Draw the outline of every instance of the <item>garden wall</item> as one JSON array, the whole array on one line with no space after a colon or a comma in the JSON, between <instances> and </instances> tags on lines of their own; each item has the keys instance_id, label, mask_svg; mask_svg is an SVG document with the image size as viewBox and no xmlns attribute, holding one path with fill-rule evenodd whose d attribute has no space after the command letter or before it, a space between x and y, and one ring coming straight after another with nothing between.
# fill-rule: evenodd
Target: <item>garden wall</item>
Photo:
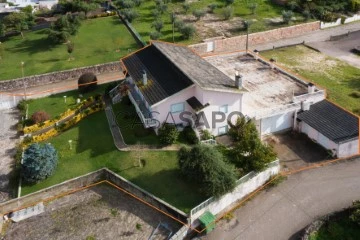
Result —
<instances>
[{"instance_id":1,"label":"garden wall","mask_svg":"<svg viewBox=\"0 0 360 240\"><path fill-rule=\"evenodd\" d=\"M319 30L320 28L320 22L316 21L282 28L261 32L249 34L249 46L261 44L282 39L294 37L314 31ZM246 46L246 35L242 35L229 38L221 39L215 39L207 41L203 43L191 45L189 47L196 51L200 55L212 52L215 53L237 51L241 50L245 50Z\"/></svg>"},{"instance_id":2,"label":"garden wall","mask_svg":"<svg viewBox=\"0 0 360 240\"><path fill-rule=\"evenodd\" d=\"M215 215L221 212L237 201L243 198L264 184L273 176L280 172L280 165L279 160L277 160L271 163L270 163L267 169L259 173L251 172L243 177L237 181L237 185L233 191L224 195L218 199L214 198L215 197L210 198L191 210L190 217L191 225L204 213L208 211Z\"/></svg>"},{"instance_id":3,"label":"garden wall","mask_svg":"<svg viewBox=\"0 0 360 240\"><path fill-rule=\"evenodd\" d=\"M76 79L80 77L83 73L88 72L92 72L96 74L106 73L111 72L120 72L124 69L122 69L120 61L115 61L117 62L113 62L102 64L84 67L67 70L55 72L48 73L39 75L35 75L22 78L14 79L10 80L0 81L0 91L6 91L20 89L24 88L24 81L27 87L31 87L43 85L53 83L60 82L72 79Z\"/></svg>"}]
</instances>

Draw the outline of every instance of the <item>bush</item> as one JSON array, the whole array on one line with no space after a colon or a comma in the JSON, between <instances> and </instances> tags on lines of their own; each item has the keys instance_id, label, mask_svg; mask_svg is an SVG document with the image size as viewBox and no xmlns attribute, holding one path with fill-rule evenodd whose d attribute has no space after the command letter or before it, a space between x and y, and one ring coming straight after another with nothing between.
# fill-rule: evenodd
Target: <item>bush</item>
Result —
<instances>
[{"instance_id":1,"label":"bush","mask_svg":"<svg viewBox=\"0 0 360 240\"><path fill-rule=\"evenodd\" d=\"M210 132L206 129L205 130L201 130L200 134L201 136L201 140L207 140L212 139L212 136Z\"/></svg>"},{"instance_id":2,"label":"bush","mask_svg":"<svg viewBox=\"0 0 360 240\"><path fill-rule=\"evenodd\" d=\"M233 14L233 8L229 6L225 8L224 8L221 13L224 19L224 20L228 20L232 18Z\"/></svg>"},{"instance_id":3,"label":"bush","mask_svg":"<svg viewBox=\"0 0 360 240\"><path fill-rule=\"evenodd\" d=\"M354 201L353 203L353 207L354 209L351 215L350 216L350 220L355 223L357 223L360 227L360 201L358 200L359 201Z\"/></svg>"},{"instance_id":4,"label":"bush","mask_svg":"<svg viewBox=\"0 0 360 240\"><path fill-rule=\"evenodd\" d=\"M234 0L225 0L226 5L230 5L234 3Z\"/></svg>"},{"instance_id":5,"label":"bush","mask_svg":"<svg viewBox=\"0 0 360 240\"><path fill-rule=\"evenodd\" d=\"M183 135L184 135L186 141L190 144L198 144L199 142L199 140L195 132L190 126L186 126L183 131Z\"/></svg>"},{"instance_id":6,"label":"bush","mask_svg":"<svg viewBox=\"0 0 360 240\"><path fill-rule=\"evenodd\" d=\"M190 5L189 4L185 2L185 3L182 4L182 8L183 8L185 13L187 13L189 11L190 7Z\"/></svg>"},{"instance_id":7,"label":"bush","mask_svg":"<svg viewBox=\"0 0 360 240\"><path fill-rule=\"evenodd\" d=\"M35 183L45 179L53 174L57 165L58 159L58 155L56 149L50 144L46 144L42 146L38 144L32 144L25 150L24 155L22 168L23 178L26 182Z\"/></svg>"},{"instance_id":8,"label":"bush","mask_svg":"<svg viewBox=\"0 0 360 240\"><path fill-rule=\"evenodd\" d=\"M303 16L305 21L309 20L311 16L311 15L310 11L306 10L305 9L302 13L302 17Z\"/></svg>"},{"instance_id":9,"label":"bush","mask_svg":"<svg viewBox=\"0 0 360 240\"><path fill-rule=\"evenodd\" d=\"M190 24L187 24L185 25L179 30L182 35L185 39L189 39L195 34L196 30L194 26Z\"/></svg>"},{"instance_id":10,"label":"bush","mask_svg":"<svg viewBox=\"0 0 360 240\"><path fill-rule=\"evenodd\" d=\"M179 133L175 125L166 123L162 123L164 124L159 128L158 135L159 133L159 139L162 144L169 145L175 143L178 137Z\"/></svg>"},{"instance_id":11,"label":"bush","mask_svg":"<svg viewBox=\"0 0 360 240\"><path fill-rule=\"evenodd\" d=\"M201 144L190 149L182 147L178 153L178 160L181 173L190 181L198 183L200 186L200 191L204 193L207 196L213 196L218 197L234 189L236 182L236 176L235 169L230 165L224 162L222 154L213 147Z\"/></svg>"},{"instance_id":12,"label":"bush","mask_svg":"<svg viewBox=\"0 0 360 240\"><path fill-rule=\"evenodd\" d=\"M163 21L161 19L157 19L159 20L154 21L151 26L153 29L154 27L156 31L159 32L160 32L164 25Z\"/></svg>"},{"instance_id":13,"label":"bush","mask_svg":"<svg viewBox=\"0 0 360 240\"><path fill-rule=\"evenodd\" d=\"M282 10L282 15L283 21L284 23L289 24L289 23L291 20L293 16L293 12L289 10L289 11L284 10L283 12Z\"/></svg>"},{"instance_id":14,"label":"bush","mask_svg":"<svg viewBox=\"0 0 360 240\"><path fill-rule=\"evenodd\" d=\"M34 113L33 114L31 117L32 122L36 124L39 123L41 123L50 119L50 116L44 111L38 111Z\"/></svg>"},{"instance_id":15,"label":"bush","mask_svg":"<svg viewBox=\"0 0 360 240\"><path fill-rule=\"evenodd\" d=\"M139 16L139 14L137 13L138 12L132 9L125 9L121 11L121 14L124 15L125 18L130 22L131 22Z\"/></svg>"},{"instance_id":16,"label":"bush","mask_svg":"<svg viewBox=\"0 0 360 240\"><path fill-rule=\"evenodd\" d=\"M252 15L254 15L256 12L256 8L257 10L258 4L256 3L250 3L248 6L249 10L250 10Z\"/></svg>"},{"instance_id":17,"label":"bush","mask_svg":"<svg viewBox=\"0 0 360 240\"><path fill-rule=\"evenodd\" d=\"M95 74L90 72L82 74L78 80L78 89L80 93L84 93L92 91L97 88L97 78Z\"/></svg>"},{"instance_id":18,"label":"bush","mask_svg":"<svg viewBox=\"0 0 360 240\"><path fill-rule=\"evenodd\" d=\"M180 19L175 19L174 26L174 27L180 31L185 25L184 21Z\"/></svg>"},{"instance_id":19,"label":"bush","mask_svg":"<svg viewBox=\"0 0 360 240\"><path fill-rule=\"evenodd\" d=\"M158 31L154 31L150 33L150 39L152 40L156 40L160 38L161 37L161 33Z\"/></svg>"},{"instance_id":20,"label":"bush","mask_svg":"<svg viewBox=\"0 0 360 240\"><path fill-rule=\"evenodd\" d=\"M214 13L214 11L217 7L218 9L218 4L216 3L212 3L208 5L209 11L209 13Z\"/></svg>"},{"instance_id":21,"label":"bush","mask_svg":"<svg viewBox=\"0 0 360 240\"><path fill-rule=\"evenodd\" d=\"M205 11L201 9L196 9L198 10L194 10L192 13L194 17L195 17L197 21L200 20L204 15L205 17L206 12Z\"/></svg>"}]
</instances>

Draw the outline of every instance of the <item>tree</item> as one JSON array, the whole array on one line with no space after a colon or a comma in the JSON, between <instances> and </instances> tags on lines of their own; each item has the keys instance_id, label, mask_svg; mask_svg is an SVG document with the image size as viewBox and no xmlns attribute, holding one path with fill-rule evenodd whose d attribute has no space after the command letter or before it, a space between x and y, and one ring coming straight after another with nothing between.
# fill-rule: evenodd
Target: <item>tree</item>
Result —
<instances>
[{"instance_id":1,"label":"tree","mask_svg":"<svg viewBox=\"0 0 360 240\"><path fill-rule=\"evenodd\" d=\"M161 37L161 33L158 31L154 31L150 33L150 39L152 40L156 40L160 38Z\"/></svg>"},{"instance_id":2,"label":"tree","mask_svg":"<svg viewBox=\"0 0 360 240\"><path fill-rule=\"evenodd\" d=\"M231 161L235 164L236 167L243 170L244 172L257 171L263 170L269 162L276 160L276 154L270 146L267 146L262 143L255 125L252 120L248 120L243 117L242 118L238 118L235 124L232 124L229 120L228 124L230 125L229 135L234 142L234 146L229 152Z\"/></svg>"},{"instance_id":3,"label":"tree","mask_svg":"<svg viewBox=\"0 0 360 240\"><path fill-rule=\"evenodd\" d=\"M28 21L27 15L25 13L21 12L14 12L4 17L3 21L8 30L9 29L17 31L21 34L22 38L24 38L24 36L23 31L28 30L31 24Z\"/></svg>"},{"instance_id":4,"label":"tree","mask_svg":"<svg viewBox=\"0 0 360 240\"><path fill-rule=\"evenodd\" d=\"M199 143L199 139L196 134L194 130L189 126L187 126L183 129L182 133L184 137L187 142L187 143L192 144L197 144Z\"/></svg>"},{"instance_id":5,"label":"tree","mask_svg":"<svg viewBox=\"0 0 360 240\"><path fill-rule=\"evenodd\" d=\"M56 168L58 160L58 155L56 149L50 144L40 145L36 143L29 146L24 152L23 162L22 169L22 176L25 181L31 183L35 183L45 179L53 174Z\"/></svg>"},{"instance_id":6,"label":"tree","mask_svg":"<svg viewBox=\"0 0 360 240\"><path fill-rule=\"evenodd\" d=\"M132 9L125 9L121 11L121 12L129 22L131 22L139 16L139 14L137 13L138 12Z\"/></svg>"},{"instance_id":7,"label":"tree","mask_svg":"<svg viewBox=\"0 0 360 240\"><path fill-rule=\"evenodd\" d=\"M212 3L208 5L209 11L209 13L214 13L214 11L218 6L218 4L216 3Z\"/></svg>"},{"instance_id":8,"label":"tree","mask_svg":"<svg viewBox=\"0 0 360 240\"><path fill-rule=\"evenodd\" d=\"M34 113L33 113L31 117L31 119L33 122L34 123L40 123L50 119L49 113L48 115L45 111L38 111Z\"/></svg>"},{"instance_id":9,"label":"tree","mask_svg":"<svg viewBox=\"0 0 360 240\"><path fill-rule=\"evenodd\" d=\"M221 13L224 19L224 20L228 20L232 18L233 14L233 8L231 6L227 6L227 7L223 9Z\"/></svg>"},{"instance_id":10,"label":"tree","mask_svg":"<svg viewBox=\"0 0 360 240\"><path fill-rule=\"evenodd\" d=\"M6 30L5 24L0 20L0 37L1 37L5 36Z\"/></svg>"},{"instance_id":11,"label":"tree","mask_svg":"<svg viewBox=\"0 0 360 240\"><path fill-rule=\"evenodd\" d=\"M213 196L218 197L234 189L236 182L236 176L235 169L230 165L224 162L224 158L222 154L213 147L204 144L200 144L190 149L183 147L178 153L178 161L181 173L184 175L187 180L198 183L200 186L200 191L204 193L207 196Z\"/></svg>"},{"instance_id":12,"label":"tree","mask_svg":"<svg viewBox=\"0 0 360 240\"><path fill-rule=\"evenodd\" d=\"M293 16L293 12L289 10L289 11L284 10L283 12L282 10L282 15L283 21L284 23L289 24L289 23L291 20Z\"/></svg>"},{"instance_id":13,"label":"tree","mask_svg":"<svg viewBox=\"0 0 360 240\"><path fill-rule=\"evenodd\" d=\"M162 144L169 145L175 143L176 139L177 140L179 133L175 125L166 123L163 123L161 127L160 127L158 131L159 139Z\"/></svg>"},{"instance_id":14,"label":"tree","mask_svg":"<svg viewBox=\"0 0 360 240\"><path fill-rule=\"evenodd\" d=\"M197 9L192 12L192 13L194 17L195 17L197 21L200 20L204 15L205 17L206 12L204 10L200 9Z\"/></svg>"},{"instance_id":15,"label":"tree","mask_svg":"<svg viewBox=\"0 0 360 240\"><path fill-rule=\"evenodd\" d=\"M52 40L55 43L63 43L68 41L71 35L76 35L77 31L81 24L80 20L78 16L74 16L70 14L66 14L57 19L54 23L52 23L49 30L48 31L48 38Z\"/></svg>"},{"instance_id":16,"label":"tree","mask_svg":"<svg viewBox=\"0 0 360 240\"><path fill-rule=\"evenodd\" d=\"M67 43L67 51L69 55L69 62L72 58L72 54L74 50L74 43L73 43L69 41Z\"/></svg>"},{"instance_id":17,"label":"tree","mask_svg":"<svg viewBox=\"0 0 360 240\"><path fill-rule=\"evenodd\" d=\"M159 20L154 21L151 26L153 28L158 32L160 32L164 25L162 20L161 19L157 19Z\"/></svg>"},{"instance_id":18,"label":"tree","mask_svg":"<svg viewBox=\"0 0 360 240\"><path fill-rule=\"evenodd\" d=\"M97 78L95 74L90 72L89 72L82 74L78 80L78 89L80 93L85 93L93 90L96 89L97 85Z\"/></svg>"},{"instance_id":19,"label":"tree","mask_svg":"<svg viewBox=\"0 0 360 240\"><path fill-rule=\"evenodd\" d=\"M182 7L185 13L187 13L189 11L190 7L189 3L186 3L186 2L182 4Z\"/></svg>"},{"instance_id":20,"label":"tree","mask_svg":"<svg viewBox=\"0 0 360 240\"><path fill-rule=\"evenodd\" d=\"M179 30L182 35L185 39L189 39L195 34L196 30L194 26L190 24L187 24L185 25L181 28Z\"/></svg>"}]
</instances>

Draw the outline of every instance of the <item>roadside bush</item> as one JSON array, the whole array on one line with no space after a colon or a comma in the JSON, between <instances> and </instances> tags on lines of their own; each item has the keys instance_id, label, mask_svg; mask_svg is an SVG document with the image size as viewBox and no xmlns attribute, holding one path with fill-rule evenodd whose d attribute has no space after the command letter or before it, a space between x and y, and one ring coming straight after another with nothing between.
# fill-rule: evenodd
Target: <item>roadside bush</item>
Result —
<instances>
[{"instance_id":1,"label":"roadside bush","mask_svg":"<svg viewBox=\"0 0 360 240\"><path fill-rule=\"evenodd\" d=\"M190 39L195 34L196 30L194 26L190 24L187 24L185 25L179 30L182 35L184 39Z\"/></svg>"},{"instance_id":2,"label":"roadside bush","mask_svg":"<svg viewBox=\"0 0 360 240\"><path fill-rule=\"evenodd\" d=\"M150 33L150 39L153 40L157 40L161 37L161 33L158 31L154 31Z\"/></svg>"},{"instance_id":3,"label":"roadside bush","mask_svg":"<svg viewBox=\"0 0 360 240\"><path fill-rule=\"evenodd\" d=\"M201 9L197 9L192 12L193 15L196 19L198 21L204 16L205 16L206 13L207 12Z\"/></svg>"},{"instance_id":4,"label":"roadside bush","mask_svg":"<svg viewBox=\"0 0 360 240\"><path fill-rule=\"evenodd\" d=\"M38 111L34 113L33 113L31 117L32 122L36 124L39 123L41 123L50 119L50 116L44 111Z\"/></svg>"},{"instance_id":5,"label":"roadside bush","mask_svg":"<svg viewBox=\"0 0 360 240\"><path fill-rule=\"evenodd\" d=\"M229 6L225 8L224 8L221 13L222 17L223 15L224 20L228 20L232 18L233 14L233 8Z\"/></svg>"},{"instance_id":6,"label":"roadside bush","mask_svg":"<svg viewBox=\"0 0 360 240\"><path fill-rule=\"evenodd\" d=\"M167 145L169 145L175 143L179 135L179 133L175 125L166 123L162 123L164 124L160 127L158 132L160 143Z\"/></svg>"},{"instance_id":7,"label":"roadside bush","mask_svg":"<svg viewBox=\"0 0 360 240\"><path fill-rule=\"evenodd\" d=\"M58 155L56 149L50 144L40 145L35 143L30 145L24 152L23 164L22 167L23 179L27 182L31 183L35 183L45 179L53 174L57 165L58 159Z\"/></svg>"},{"instance_id":8,"label":"roadside bush","mask_svg":"<svg viewBox=\"0 0 360 240\"><path fill-rule=\"evenodd\" d=\"M195 131L189 126L186 126L183 130L183 134L185 138L186 141L190 144L198 144L199 142L198 136L197 138Z\"/></svg>"},{"instance_id":9,"label":"roadside bush","mask_svg":"<svg viewBox=\"0 0 360 240\"><path fill-rule=\"evenodd\" d=\"M284 23L289 24L289 23L291 20L293 16L294 15L292 11L288 10L290 11L283 10L285 11L282 11L282 15L283 21Z\"/></svg>"},{"instance_id":10,"label":"roadside bush","mask_svg":"<svg viewBox=\"0 0 360 240\"><path fill-rule=\"evenodd\" d=\"M84 93L92 91L97 88L97 78L95 74L90 72L88 72L83 74L82 74L78 80L78 89L80 93Z\"/></svg>"}]
</instances>

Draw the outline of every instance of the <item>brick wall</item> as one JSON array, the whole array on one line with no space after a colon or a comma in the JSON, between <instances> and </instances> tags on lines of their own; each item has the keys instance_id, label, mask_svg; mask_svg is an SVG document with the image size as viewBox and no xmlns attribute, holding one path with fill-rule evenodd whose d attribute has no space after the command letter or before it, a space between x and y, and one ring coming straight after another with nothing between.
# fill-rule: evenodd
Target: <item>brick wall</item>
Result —
<instances>
[{"instance_id":1,"label":"brick wall","mask_svg":"<svg viewBox=\"0 0 360 240\"><path fill-rule=\"evenodd\" d=\"M276 29L263 32L254 33L249 35L249 45L251 46L265 43L287 38L295 37L303 34L318 30L320 29L320 21L315 22L307 23ZM246 35L243 35L234 37L222 39L217 39L198 44L193 45L189 46L199 54L204 54L208 52L208 46L209 42L214 42L214 50L211 52L227 52L234 51L245 50L246 46Z\"/></svg>"},{"instance_id":2,"label":"brick wall","mask_svg":"<svg viewBox=\"0 0 360 240\"><path fill-rule=\"evenodd\" d=\"M92 72L96 74L111 72L119 72L123 70L119 61L116 62L113 62L102 64L84 67L67 70L55 72L48 73L39 75L35 75L22 78L14 79L10 80L0 81L0 91L6 91L20 89L24 88L24 80L27 87L32 87L37 86L64 81L72 79L76 79L80 77L83 73L88 72Z\"/></svg>"}]
</instances>

